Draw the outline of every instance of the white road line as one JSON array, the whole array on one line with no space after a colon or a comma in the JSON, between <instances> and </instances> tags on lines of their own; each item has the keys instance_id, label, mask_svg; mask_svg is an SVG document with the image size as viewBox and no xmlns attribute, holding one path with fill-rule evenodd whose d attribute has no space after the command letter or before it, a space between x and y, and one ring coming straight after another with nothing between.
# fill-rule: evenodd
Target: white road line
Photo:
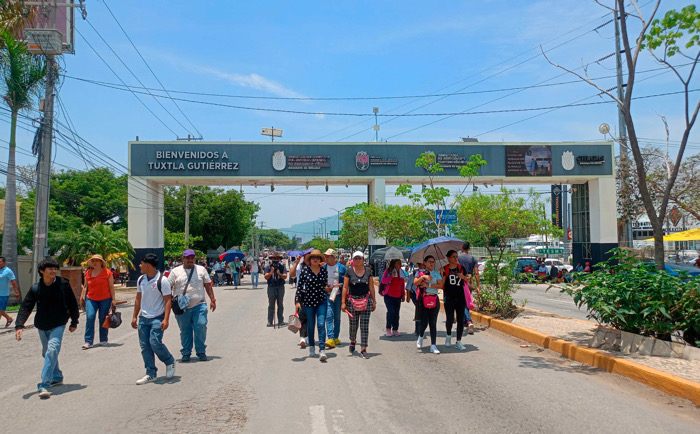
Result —
<instances>
[{"instance_id":1,"label":"white road line","mask_svg":"<svg viewBox=\"0 0 700 434\"><path fill-rule=\"evenodd\" d=\"M315 405L309 407L311 418L311 434L329 434L325 418L325 405Z\"/></svg>"},{"instance_id":2,"label":"white road line","mask_svg":"<svg viewBox=\"0 0 700 434\"><path fill-rule=\"evenodd\" d=\"M19 391L29 386L19 384L21 385L15 385L8 388L2 392L0 392L0 400L12 394L17 391Z\"/></svg>"},{"instance_id":3,"label":"white road line","mask_svg":"<svg viewBox=\"0 0 700 434\"><path fill-rule=\"evenodd\" d=\"M331 415L333 430L334 433L342 433L344 432L341 426L344 425L345 419L343 410L333 410Z\"/></svg>"}]
</instances>

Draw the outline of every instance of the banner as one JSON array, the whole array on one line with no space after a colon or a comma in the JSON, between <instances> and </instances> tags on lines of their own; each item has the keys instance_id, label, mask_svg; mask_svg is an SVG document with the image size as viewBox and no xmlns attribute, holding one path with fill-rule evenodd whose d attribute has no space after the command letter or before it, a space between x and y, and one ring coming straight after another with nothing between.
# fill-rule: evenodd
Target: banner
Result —
<instances>
[{"instance_id":1,"label":"banner","mask_svg":"<svg viewBox=\"0 0 700 434\"><path fill-rule=\"evenodd\" d=\"M553 225L561 229L562 227L562 216L564 212L562 208L562 197L563 193L561 184L556 185L551 185L551 211L552 221Z\"/></svg>"}]
</instances>

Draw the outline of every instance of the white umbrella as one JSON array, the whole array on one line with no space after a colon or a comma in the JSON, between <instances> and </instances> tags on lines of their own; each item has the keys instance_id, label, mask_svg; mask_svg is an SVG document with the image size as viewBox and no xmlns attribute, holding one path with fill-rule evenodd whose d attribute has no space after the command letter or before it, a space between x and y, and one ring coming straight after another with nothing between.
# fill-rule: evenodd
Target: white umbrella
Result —
<instances>
[{"instance_id":1,"label":"white umbrella","mask_svg":"<svg viewBox=\"0 0 700 434\"><path fill-rule=\"evenodd\" d=\"M450 249L459 252L464 242L462 240L452 237L442 236L436 238L430 239L419 245L414 248L409 260L414 263L422 263L425 256L433 256L436 261L436 270L447 264L446 254Z\"/></svg>"}]
</instances>

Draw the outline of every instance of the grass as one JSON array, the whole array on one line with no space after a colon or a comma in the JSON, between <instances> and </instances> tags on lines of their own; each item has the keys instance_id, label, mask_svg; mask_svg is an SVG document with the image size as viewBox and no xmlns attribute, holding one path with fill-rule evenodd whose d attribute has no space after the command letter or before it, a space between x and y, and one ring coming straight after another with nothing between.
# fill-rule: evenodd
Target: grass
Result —
<instances>
[{"instance_id":1,"label":"grass","mask_svg":"<svg viewBox=\"0 0 700 434\"><path fill-rule=\"evenodd\" d=\"M6 310L6 311L10 312L19 311L20 307L20 305L14 305L12 306L8 306Z\"/></svg>"}]
</instances>

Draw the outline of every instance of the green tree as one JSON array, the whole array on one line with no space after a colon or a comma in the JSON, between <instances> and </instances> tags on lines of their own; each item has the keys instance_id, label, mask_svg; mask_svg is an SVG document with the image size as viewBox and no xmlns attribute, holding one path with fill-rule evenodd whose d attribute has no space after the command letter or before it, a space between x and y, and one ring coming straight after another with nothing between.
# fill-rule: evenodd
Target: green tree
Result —
<instances>
[{"instance_id":1,"label":"green tree","mask_svg":"<svg viewBox=\"0 0 700 434\"><path fill-rule=\"evenodd\" d=\"M260 232L263 242L263 247L277 247L283 249L291 249L293 244L290 237L276 229L265 229Z\"/></svg>"},{"instance_id":2,"label":"green tree","mask_svg":"<svg viewBox=\"0 0 700 434\"><path fill-rule=\"evenodd\" d=\"M372 227L377 236L384 238L388 246L408 246L422 242L430 237L430 222L426 221L426 213L422 209L412 205L383 205L369 204L368 208L369 212L368 216L373 225Z\"/></svg>"},{"instance_id":3,"label":"green tree","mask_svg":"<svg viewBox=\"0 0 700 434\"><path fill-rule=\"evenodd\" d=\"M53 252L57 252L58 260L72 265L80 264L94 254L99 254L108 261L118 261L129 267L133 268L134 249L129 242L126 229L115 229L110 225L104 225L99 222L94 225L82 227L77 231L62 232L51 234L49 238L49 245Z\"/></svg>"},{"instance_id":4,"label":"green tree","mask_svg":"<svg viewBox=\"0 0 700 434\"><path fill-rule=\"evenodd\" d=\"M342 230L340 234L339 241L340 246L349 248L353 250L358 250L363 251L367 248L369 240L369 225L371 220L370 205L366 203L360 203L347 208L341 213L340 218L343 223Z\"/></svg>"},{"instance_id":5,"label":"green tree","mask_svg":"<svg viewBox=\"0 0 700 434\"><path fill-rule=\"evenodd\" d=\"M334 243L328 239L322 238L317 236L313 238L308 242L303 244L301 247L305 250L309 248L319 249L323 254L327 249L331 248L335 248Z\"/></svg>"},{"instance_id":6,"label":"green tree","mask_svg":"<svg viewBox=\"0 0 700 434\"><path fill-rule=\"evenodd\" d=\"M25 6L23 1L15 0L2 0L0 3L0 27L8 32L17 39L22 39L24 36L24 30L27 25L35 22L37 14L37 6Z\"/></svg>"},{"instance_id":7,"label":"green tree","mask_svg":"<svg viewBox=\"0 0 700 434\"><path fill-rule=\"evenodd\" d=\"M409 198L413 203L415 207L421 209L434 225L438 236L444 235L447 231L447 224L437 219L436 212L449 212L453 210L457 202L463 195L473 178L479 175L482 166L487 164L480 154L472 155L467 163L459 168L459 175L466 179L465 185L461 192L457 194L449 205L447 201L451 195L449 188L436 186L436 175L444 171L440 164L436 160L436 155L432 151L420 154L414 165L422 168L426 171L429 181L429 185L424 187L420 192L413 192L413 185L401 185L396 191L395 195Z\"/></svg>"},{"instance_id":8,"label":"green tree","mask_svg":"<svg viewBox=\"0 0 700 434\"><path fill-rule=\"evenodd\" d=\"M202 237L189 235L189 244L185 242L185 236L184 232L172 232L165 228L164 233L164 258L180 258L185 249L191 248L191 244L202 241ZM199 258L206 257L206 253L195 249L196 257Z\"/></svg>"},{"instance_id":9,"label":"green tree","mask_svg":"<svg viewBox=\"0 0 700 434\"><path fill-rule=\"evenodd\" d=\"M3 97L11 112L11 124L7 173L2 252L7 260L7 265L17 273L17 264L18 236L16 210L16 140L17 118L20 111L30 108L32 104L32 99L38 96L46 71L46 65L43 58L31 55L22 43L17 40L6 30L1 30L0 35L0 40L3 46L0 52L0 86L2 87Z\"/></svg>"}]
</instances>

